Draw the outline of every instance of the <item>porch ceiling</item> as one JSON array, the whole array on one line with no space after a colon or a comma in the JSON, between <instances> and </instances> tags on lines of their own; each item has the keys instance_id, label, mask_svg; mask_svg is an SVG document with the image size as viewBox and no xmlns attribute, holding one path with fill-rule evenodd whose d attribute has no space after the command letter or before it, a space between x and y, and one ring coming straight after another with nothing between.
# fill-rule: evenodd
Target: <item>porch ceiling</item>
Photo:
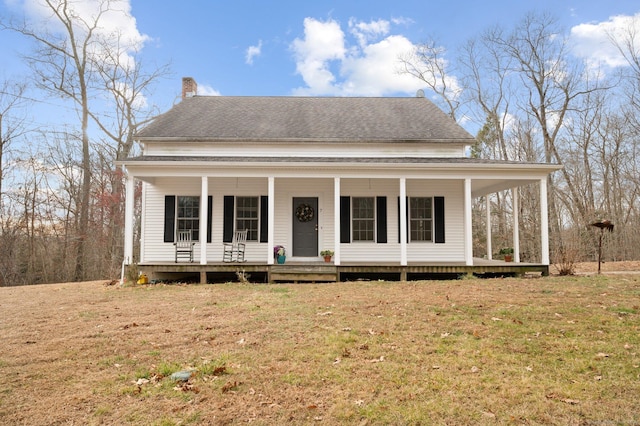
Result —
<instances>
[{"instance_id":1,"label":"porch ceiling","mask_svg":"<svg viewBox=\"0 0 640 426\"><path fill-rule=\"evenodd\" d=\"M208 176L212 178L225 176L244 177L273 176L277 178L295 177L299 179L304 178L324 178L341 177L346 179L372 177L368 171L373 171L375 178L398 178L401 174L408 179L460 179L470 178L472 196L477 197L537 182L562 167L554 164L530 163L462 158L359 158L259 157L214 157L142 156L128 159L118 163L127 167L129 173L139 179L152 184L158 176L193 177Z\"/></svg>"},{"instance_id":2,"label":"porch ceiling","mask_svg":"<svg viewBox=\"0 0 640 426\"><path fill-rule=\"evenodd\" d=\"M539 179L521 179L515 180L510 178L508 179L472 179L471 184L471 193L474 198L483 196L517 187L539 182Z\"/></svg>"}]
</instances>

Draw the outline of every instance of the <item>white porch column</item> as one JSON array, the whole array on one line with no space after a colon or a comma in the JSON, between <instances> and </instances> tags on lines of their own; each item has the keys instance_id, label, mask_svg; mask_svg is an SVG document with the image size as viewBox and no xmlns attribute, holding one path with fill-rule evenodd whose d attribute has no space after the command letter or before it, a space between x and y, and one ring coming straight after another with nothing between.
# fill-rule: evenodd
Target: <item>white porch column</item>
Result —
<instances>
[{"instance_id":1,"label":"white porch column","mask_svg":"<svg viewBox=\"0 0 640 426\"><path fill-rule=\"evenodd\" d=\"M514 260L516 263L520 262L519 234L519 197L518 188L514 187L511 191L512 191L513 215L513 238Z\"/></svg>"},{"instance_id":2,"label":"white porch column","mask_svg":"<svg viewBox=\"0 0 640 426\"><path fill-rule=\"evenodd\" d=\"M341 181L339 177L335 177L334 180L334 263L336 266L340 265L341 260L341 256L340 219L340 209Z\"/></svg>"},{"instance_id":3,"label":"white porch column","mask_svg":"<svg viewBox=\"0 0 640 426\"><path fill-rule=\"evenodd\" d=\"M540 193L541 237L541 263L544 265L550 265L549 254L549 234L548 211L547 177L540 180Z\"/></svg>"},{"instance_id":4,"label":"white porch column","mask_svg":"<svg viewBox=\"0 0 640 426\"><path fill-rule=\"evenodd\" d=\"M134 219L133 215L134 205L134 177L130 174L127 175L125 190L125 213L124 236L124 260L125 264L130 265L133 263L133 227Z\"/></svg>"},{"instance_id":5,"label":"white porch column","mask_svg":"<svg viewBox=\"0 0 640 426\"><path fill-rule=\"evenodd\" d=\"M268 179L268 233L267 238L268 242L266 256L267 254L267 265L274 265L274 254L273 250L274 244L274 234L275 212L275 178L271 175Z\"/></svg>"},{"instance_id":6,"label":"white porch column","mask_svg":"<svg viewBox=\"0 0 640 426\"><path fill-rule=\"evenodd\" d=\"M200 206L199 229L200 255L200 264L205 265L207 264L207 229L208 207L208 176L201 176L201 201Z\"/></svg>"},{"instance_id":7,"label":"white porch column","mask_svg":"<svg viewBox=\"0 0 640 426\"><path fill-rule=\"evenodd\" d=\"M464 239L465 263L468 267L473 265L473 254L472 223L472 218L471 185L471 179L467 178L464 181L464 227L463 225Z\"/></svg>"},{"instance_id":8,"label":"white porch column","mask_svg":"<svg viewBox=\"0 0 640 426\"><path fill-rule=\"evenodd\" d=\"M486 255L488 260L492 260L492 244L491 221L491 205L488 193L485 198L486 208L486 239L487 251Z\"/></svg>"},{"instance_id":9,"label":"white porch column","mask_svg":"<svg viewBox=\"0 0 640 426\"><path fill-rule=\"evenodd\" d=\"M400 262L401 266L406 266L408 262L407 257L407 201L406 182L406 178L400 178L400 186L399 190L400 194Z\"/></svg>"}]
</instances>

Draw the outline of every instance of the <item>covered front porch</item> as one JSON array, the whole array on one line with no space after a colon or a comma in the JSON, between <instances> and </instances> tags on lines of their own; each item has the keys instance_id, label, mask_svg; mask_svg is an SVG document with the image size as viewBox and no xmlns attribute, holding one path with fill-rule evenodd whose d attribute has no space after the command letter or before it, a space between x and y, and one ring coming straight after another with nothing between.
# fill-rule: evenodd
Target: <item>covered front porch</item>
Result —
<instances>
[{"instance_id":1,"label":"covered front porch","mask_svg":"<svg viewBox=\"0 0 640 426\"><path fill-rule=\"evenodd\" d=\"M530 272L548 274L549 256L547 205L547 176L557 166L513 163L489 163L472 159L403 159L396 161L377 159L299 159L284 161L271 158L240 162L218 159L185 158L181 162L155 158L127 163L125 242L125 265L137 265L141 271L151 274L187 273L197 275L199 282L208 282L207 275L245 273L264 276L264 281L339 281L356 275L390 277L404 279L433 274L516 274ZM540 206L540 251L534 263L520 263L517 207L514 210L513 239L514 263L494 261L492 255L490 215L487 219L486 253L473 253L472 200L501 191L512 190L514 206L517 202L517 187L532 184L539 186ZM180 196L187 196L199 204L195 223L200 239L194 243L193 263L173 263L173 240L177 222L169 222L167 199L176 200ZM256 209L253 241L248 241L246 263L222 263L222 248L229 231L239 227L238 198L252 198ZM136 179L143 182L143 209L140 256L134 259L134 192ZM360 234L358 241L354 236L355 225L353 205L356 198L368 200L372 209L370 235ZM429 216L425 221L427 231L414 240L412 198L428 201ZM296 255L297 227L304 221L313 239L310 255ZM273 247L284 243L289 251L285 266L274 264ZM300 202L313 206L312 221L306 222L297 217ZM326 249L335 251L331 264L323 264L319 252Z\"/></svg>"}]
</instances>

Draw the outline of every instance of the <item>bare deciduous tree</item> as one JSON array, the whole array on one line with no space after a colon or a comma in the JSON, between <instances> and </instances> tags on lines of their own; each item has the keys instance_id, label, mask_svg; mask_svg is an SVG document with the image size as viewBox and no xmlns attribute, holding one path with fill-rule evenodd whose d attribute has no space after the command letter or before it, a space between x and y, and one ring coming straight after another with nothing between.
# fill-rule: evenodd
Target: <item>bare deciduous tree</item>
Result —
<instances>
[{"instance_id":1,"label":"bare deciduous tree","mask_svg":"<svg viewBox=\"0 0 640 426\"><path fill-rule=\"evenodd\" d=\"M80 281L84 278L85 260L85 247L88 233L89 205L91 182L90 163L89 116L92 84L95 84L96 75L92 58L99 46L98 30L101 18L111 6L111 0L101 0L96 13L89 18L84 18L77 13L71 0L44 0L42 6L50 13L54 24L49 26L38 26L24 22L18 24L10 22L4 26L27 37L37 43L34 52L26 58L35 75L34 81L39 88L59 96L61 95L73 101L79 110L81 132L82 160L82 185L78 226L75 278Z\"/></svg>"},{"instance_id":2,"label":"bare deciduous tree","mask_svg":"<svg viewBox=\"0 0 640 426\"><path fill-rule=\"evenodd\" d=\"M635 111L634 116L638 124L640 109L640 17L636 15L629 19L628 24L625 28L620 28L618 32L611 32L608 34L611 42L618 50L629 66L625 81L627 82L628 89L626 93L629 99L631 108Z\"/></svg>"},{"instance_id":3,"label":"bare deciduous tree","mask_svg":"<svg viewBox=\"0 0 640 426\"><path fill-rule=\"evenodd\" d=\"M485 122L485 128L490 128L492 136L490 140L493 146L491 158L508 160L513 158L513 150L509 150L505 137L505 130L510 111L511 92L509 78L509 67L512 59L500 48L492 42L502 30L496 27L484 33L479 39L472 39L463 47L460 62L463 75L462 79L467 92L466 96L471 102L480 106L483 115L478 119ZM484 142L490 141L484 138Z\"/></svg>"},{"instance_id":4,"label":"bare deciduous tree","mask_svg":"<svg viewBox=\"0 0 640 426\"><path fill-rule=\"evenodd\" d=\"M104 25L118 10L119 0L98 0L92 3L93 13L80 12L82 4L74 0L41 0L39 5L48 15L47 24L0 20L0 27L20 33L34 42L35 50L25 57L34 73L34 83L38 88L56 96L61 96L72 101L77 109L79 119L81 155L80 169L82 182L76 208L77 226L74 239L76 249L75 264L75 280L85 279L89 260L87 244L92 218L92 161L96 159L92 152L99 142L96 134L100 131L105 134L109 142L101 144L100 155L104 152L110 153L100 160L102 164L111 163L111 189L119 195L122 191L122 177L113 172L113 160L127 156L133 148L133 136L139 124L149 118L149 109L145 102L144 95L155 80L167 73L166 65L146 73L134 56L140 46L142 37L124 37L117 31L105 31ZM120 199L116 197L114 204L116 214L121 214ZM104 113L105 100L111 96L110 112ZM99 130L91 129L91 122L95 123ZM111 252L116 243L112 242Z\"/></svg>"},{"instance_id":5,"label":"bare deciduous tree","mask_svg":"<svg viewBox=\"0 0 640 426\"><path fill-rule=\"evenodd\" d=\"M425 83L427 87L437 95L441 101L441 105L451 118L456 120L458 111L460 107L460 95L461 89L449 69L450 62L445 58L447 50L434 40L430 40L417 46L414 51L406 53L399 58L400 67L399 72L402 74L408 74L413 76Z\"/></svg>"},{"instance_id":6,"label":"bare deciduous tree","mask_svg":"<svg viewBox=\"0 0 640 426\"><path fill-rule=\"evenodd\" d=\"M519 78L521 88L515 102L519 109L535 123L540 135L543 149L544 161L562 164L565 160L558 145L560 136L565 129L567 115L572 111L583 96L600 89L596 84L588 86L582 63L572 60L568 50L566 38L554 18L546 14L530 13L510 33L494 32L490 39L490 43L510 57L509 71ZM555 244L562 245L561 234L561 220L556 203L557 187L555 179L549 176L549 202L550 224ZM563 168L561 172L566 192L570 198L570 202L578 211L580 217L587 217L587 213L581 203L577 202L581 195L567 169Z\"/></svg>"},{"instance_id":7,"label":"bare deciduous tree","mask_svg":"<svg viewBox=\"0 0 640 426\"><path fill-rule=\"evenodd\" d=\"M2 214L2 209L3 203L2 199L4 178L6 173L6 157L12 140L24 133L23 120L11 114L16 108L25 103L23 96L26 89L26 84L5 80L0 87L0 217Z\"/></svg>"},{"instance_id":8,"label":"bare deciduous tree","mask_svg":"<svg viewBox=\"0 0 640 426\"><path fill-rule=\"evenodd\" d=\"M118 268L122 256L121 249L124 225L124 197L123 172L114 168L114 162L128 157L134 150L134 136L138 128L151 120L156 111L149 107L147 100L153 84L170 73L168 65L161 66L147 71L136 57L138 52L130 46L119 44L120 37L115 37L103 50L103 61L96 64L103 92L109 95L110 115L107 119L90 111L91 117L107 138L94 159L97 182L100 186L95 195L95 202L99 204L99 210L108 215L99 221L105 232L102 254L105 258L105 263L113 269Z\"/></svg>"}]
</instances>

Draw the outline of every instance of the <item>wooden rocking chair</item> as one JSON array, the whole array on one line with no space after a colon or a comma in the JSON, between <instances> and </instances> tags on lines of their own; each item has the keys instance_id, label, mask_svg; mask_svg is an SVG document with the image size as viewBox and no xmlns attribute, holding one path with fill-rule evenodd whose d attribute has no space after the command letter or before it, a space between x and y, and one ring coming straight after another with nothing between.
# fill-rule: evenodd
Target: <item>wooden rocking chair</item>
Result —
<instances>
[{"instance_id":1,"label":"wooden rocking chair","mask_svg":"<svg viewBox=\"0 0 640 426\"><path fill-rule=\"evenodd\" d=\"M193 251L195 243L192 241L192 237L191 230L187 230L185 231L178 231L177 236L177 241L173 243L175 247L175 262L177 263L179 259L187 259L193 264Z\"/></svg>"},{"instance_id":2,"label":"wooden rocking chair","mask_svg":"<svg viewBox=\"0 0 640 426\"><path fill-rule=\"evenodd\" d=\"M223 262L246 262L244 257L247 235L247 229L239 231L235 231L233 238L231 243L224 243Z\"/></svg>"}]
</instances>

